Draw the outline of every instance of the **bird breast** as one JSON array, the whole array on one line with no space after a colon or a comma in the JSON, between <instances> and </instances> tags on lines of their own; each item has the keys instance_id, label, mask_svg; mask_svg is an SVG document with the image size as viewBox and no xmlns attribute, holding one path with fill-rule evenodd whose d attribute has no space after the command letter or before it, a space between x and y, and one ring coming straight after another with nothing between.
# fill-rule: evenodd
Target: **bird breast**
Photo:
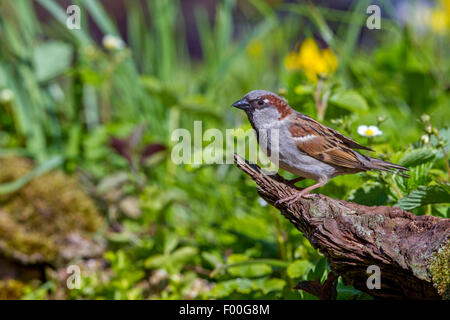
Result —
<instances>
[{"instance_id":1,"label":"bird breast","mask_svg":"<svg viewBox=\"0 0 450 320\"><path fill-rule=\"evenodd\" d=\"M260 147L269 157L274 163L277 158L274 155L278 148L278 161L279 167L294 174L310 179L316 180L323 179L329 179L339 174L337 168L316 159L299 150L296 144L296 140L292 136L291 132L288 130L290 121L292 121L289 117L279 120L279 112L275 109L266 109L262 110L255 110L253 117L253 121L255 128L258 132ZM312 139L312 137L305 136L300 139ZM270 152L266 152L268 149Z\"/></svg>"}]
</instances>

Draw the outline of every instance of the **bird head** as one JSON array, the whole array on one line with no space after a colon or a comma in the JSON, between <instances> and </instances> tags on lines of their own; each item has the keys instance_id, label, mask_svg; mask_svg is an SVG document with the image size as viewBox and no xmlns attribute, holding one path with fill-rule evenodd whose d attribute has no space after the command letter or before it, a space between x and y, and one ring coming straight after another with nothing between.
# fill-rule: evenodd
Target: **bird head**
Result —
<instances>
[{"instance_id":1,"label":"bird head","mask_svg":"<svg viewBox=\"0 0 450 320\"><path fill-rule=\"evenodd\" d=\"M240 99L231 105L235 107L244 110L247 114L251 114L257 111L276 109L279 114L280 114L280 118L286 116L291 113L291 109L285 100L276 94L272 92L264 90L253 90L245 95L244 98Z\"/></svg>"}]
</instances>

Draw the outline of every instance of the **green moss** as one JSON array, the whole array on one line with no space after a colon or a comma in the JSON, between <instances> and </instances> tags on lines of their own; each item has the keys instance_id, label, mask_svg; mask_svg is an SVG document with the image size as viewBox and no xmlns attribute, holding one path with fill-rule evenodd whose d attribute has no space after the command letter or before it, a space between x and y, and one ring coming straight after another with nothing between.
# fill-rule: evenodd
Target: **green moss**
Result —
<instances>
[{"instance_id":1,"label":"green moss","mask_svg":"<svg viewBox=\"0 0 450 320\"><path fill-rule=\"evenodd\" d=\"M22 298L24 291L24 286L22 282L16 280L10 279L6 280L0 280L0 300L17 300Z\"/></svg>"},{"instance_id":2,"label":"green moss","mask_svg":"<svg viewBox=\"0 0 450 320\"><path fill-rule=\"evenodd\" d=\"M34 179L18 191L7 195L0 195L0 250L5 256L10 257L25 263L52 262L60 257L63 249L62 245L70 234L76 234L82 236L91 234L99 228L102 220L93 202L85 193L74 178L68 176L61 171L52 171ZM22 176L34 167L29 160L21 158L6 158L0 160L0 183L10 182Z\"/></svg>"},{"instance_id":3,"label":"green moss","mask_svg":"<svg viewBox=\"0 0 450 320\"><path fill-rule=\"evenodd\" d=\"M449 239L445 245L438 250L433 254L429 268L431 272L432 276L433 284L443 298L449 300L450 298L450 250Z\"/></svg>"}]
</instances>

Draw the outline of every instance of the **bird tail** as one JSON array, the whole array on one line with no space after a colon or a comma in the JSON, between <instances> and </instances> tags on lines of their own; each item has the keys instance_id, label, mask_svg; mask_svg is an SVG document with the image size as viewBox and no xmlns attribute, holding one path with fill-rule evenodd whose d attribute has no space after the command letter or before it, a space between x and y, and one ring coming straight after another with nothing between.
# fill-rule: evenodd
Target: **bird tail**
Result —
<instances>
[{"instance_id":1,"label":"bird tail","mask_svg":"<svg viewBox=\"0 0 450 320\"><path fill-rule=\"evenodd\" d=\"M403 172L410 170L406 168L405 167L375 158L367 157L369 161L368 162L367 166L369 170L377 170L396 173L401 176L406 178L410 178L408 174Z\"/></svg>"}]
</instances>

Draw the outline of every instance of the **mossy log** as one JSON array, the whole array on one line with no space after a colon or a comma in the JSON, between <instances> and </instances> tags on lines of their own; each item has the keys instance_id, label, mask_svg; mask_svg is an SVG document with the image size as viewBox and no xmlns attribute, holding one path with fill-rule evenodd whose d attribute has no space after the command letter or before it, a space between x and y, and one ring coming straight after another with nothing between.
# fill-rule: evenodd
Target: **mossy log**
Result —
<instances>
[{"instance_id":1,"label":"mossy log","mask_svg":"<svg viewBox=\"0 0 450 320\"><path fill-rule=\"evenodd\" d=\"M450 247L449 243L450 227L450 220L431 216L418 216L395 207L379 206L370 207L327 197L319 194L312 198L303 198L290 206L284 203L274 204L278 200L299 191L278 175L266 176L258 166L251 164L235 154L235 161L238 167L251 177L258 184L257 191L266 201L277 208L326 258L331 270L342 278L345 284L350 285L377 298L412 299L450 299ZM369 289L366 282L371 275L367 270L370 265L378 266L380 270L380 289Z\"/></svg>"},{"instance_id":2,"label":"mossy log","mask_svg":"<svg viewBox=\"0 0 450 320\"><path fill-rule=\"evenodd\" d=\"M74 177L67 176L63 171L53 170L35 178L15 192L0 195L0 279L18 279L26 281L37 278L43 279L45 266L51 266L57 268L66 267L69 262L77 259L97 257L102 255L104 250L104 244L93 236L100 229L103 223L103 218L93 202ZM30 160L23 158L0 158L0 184L15 181L25 175L33 169L34 165Z\"/></svg>"}]
</instances>

